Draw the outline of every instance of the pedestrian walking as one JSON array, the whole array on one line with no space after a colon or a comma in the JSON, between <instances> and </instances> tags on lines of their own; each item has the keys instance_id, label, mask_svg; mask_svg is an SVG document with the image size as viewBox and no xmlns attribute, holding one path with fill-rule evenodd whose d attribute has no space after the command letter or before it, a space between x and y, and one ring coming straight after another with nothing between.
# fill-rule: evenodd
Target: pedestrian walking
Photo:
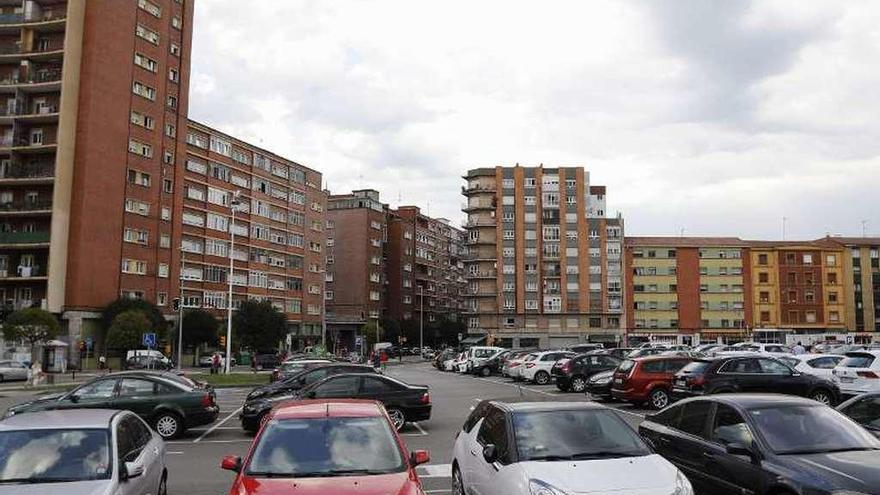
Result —
<instances>
[{"instance_id":1,"label":"pedestrian walking","mask_svg":"<svg viewBox=\"0 0 880 495\"><path fill-rule=\"evenodd\" d=\"M371 355L371 361L374 368L374 369L378 370L381 366L381 361L380 357L378 353L374 351Z\"/></svg>"},{"instance_id":2,"label":"pedestrian walking","mask_svg":"<svg viewBox=\"0 0 880 495\"><path fill-rule=\"evenodd\" d=\"M212 365L211 374L218 374L220 365L220 359L219 354L215 353L212 358Z\"/></svg>"},{"instance_id":3,"label":"pedestrian walking","mask_svg":"<svg viewBox=\"0 0 880 495\"><path fill-rule=\"evenodd\" d=\"M105 370L106 368L106 357L103 355L101 355L98 360L99 368L101 370Z\"/></svg>"},{"instance_id":4,"label":"pedestrian walking","mask_svg":"<svg viewBox=\"0 0 880 495\"><path fill-rule=\"evenodd\" d=\"M387 368L388 355L386 351L382 350L381 352L380 350L380 356L381 368L384 372Z\"/></svg>"},{"instance_id":5,"label":"pedestrian walking","mask_svg":"<svg viewBox=\"0 0 880 495\"><path fill-rule=\"evenodd\" d=\"M806 353L806 349L805 348L800 341L793 347L792 352L795 355L801 355Z\"/></svg>"}]
</instances>

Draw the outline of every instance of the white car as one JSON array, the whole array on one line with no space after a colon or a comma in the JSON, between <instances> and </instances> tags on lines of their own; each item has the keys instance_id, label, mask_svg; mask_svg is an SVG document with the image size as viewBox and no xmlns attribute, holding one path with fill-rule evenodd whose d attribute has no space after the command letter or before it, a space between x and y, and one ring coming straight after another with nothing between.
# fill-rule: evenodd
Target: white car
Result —
<instances>
[{"instance_id":1,"label":"white car","mask_svg":"<svg viewBox=\"0 0 880 495\"><path fill-rule=\"evenodd\" d=\"M551 370L554 364L559 360L565 358L569 358L577 354L570 351L544 351L533 354L531 359L527 360L520 369L520 377L525 380L531 381L542 386L551 382Z\"/></svg>"},{"instance_id":2,"label":"white car","mask_svg":"<svg viewBox=\"0 0 880 495\"><path fill-rule=\"evenodd\" d=\"M845 395L856 395L868 392L880 391L880 350L865 350L846 353L844 358L832 372L833 379L840 389L841 393Z\"/></svg>"},{"instance_id":3,"label":"white car","mask_svg":"<svg viewBox=\"0 0 880 495\"><path fill-rule=\"evenodd\" d=\"M822 377L828 379L832 379L832 371L844 358L845 356L829 354L800 354L802 355L780 356L778 358L795 369L800 372Z\"/></svg>"},{"instance_id":4,"label":"white car","mask_svg":"<svg viewBox=\"0 0 880 495\"><path fill-rule=\"evenodd\" d=\"M28 367L22 363L10 360L0 361L0 382L16 380L27 380L28 376Z\"/></svg>"},{"instance_id":5,"label":"white car","mask_svg":"<svg viewBox=\"0 0 880 495\"><path fill-rule=\"evenodd\" d=\"M501 352L505 351L505 349L500 347L482 346L475 346L470 348L465 352L466 358L466 362L461 372L469 373L480 367L488 360Z\"/></svg>"},{"instance_id":6,"label":"white car","mask_svg":"<svg viewBox=\"0 0 880 495\"><path fill-rule=\"evenodd\" d=\"M501 372L501 376L516 379L518 374L518 369L523 363L530 353L529 351L516 351L509 356L502 367Z\"/></svg>"},{"instance_id":7,"label":"white car","mask_svg":"<svg viewBox=\"0 0 880 495\"><path fill-rule=\"evenodd\" d=\"M471 413L455 440L452 468L452 494L507 495L531 494L552 495L581 493L635 495L693 495L693 489L685 476L670 462L652 452L635 431L610 409L592 402L507 403L496 401L482 401Z\"/></svg>"},{"instance_id":8,"label":"white car","mask_svg":"<svg viewBox=\"0 0 880 495\"><path fill-rule=\"evenodd\" d=\"M445 371L457 371L458 366L462 361L463 353L459 353L452 358L445 361L443 366Z\"/></svg>"},{"instance_id":9,"label":"white car","mask_svg":"<svg viewBox=\"0 0 880 495\"><path fill-rule=\"evenodd\" d=\"M132 412L106 409L69 409L54 411L44 411L15 415L0 422L0 443L4 448L6 454L0 457L0 494L167 494L166 444L142 419Z\"/></svg>"}]
</instances>

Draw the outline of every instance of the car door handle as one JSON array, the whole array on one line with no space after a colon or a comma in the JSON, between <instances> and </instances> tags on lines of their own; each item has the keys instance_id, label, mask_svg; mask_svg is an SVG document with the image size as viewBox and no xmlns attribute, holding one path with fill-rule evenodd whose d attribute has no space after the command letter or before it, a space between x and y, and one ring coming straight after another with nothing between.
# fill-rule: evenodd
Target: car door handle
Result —
<instances>
[{"instance_id":1,"label":"car door handle","mask_svg":"<svg viewBox=\"0 0 880 495\"><path fill-rule=\"evenodd\" d=\"M475 450L470 450L471 455L475 456L477 455L477 451Z\"/></svg>"},{"instance_id":2,"label":"car door handle","mask_svg":"<svg viewBox=\"0 0 880 495\"><path fill-rule=\"evenodd\" d=\"M153 451L154 455L158 456L160 452L160 451L159 447L154 447Z\"/></svg>"},{"instance_id":3,"label":"car door handle","mask_svg":"<svg viewBox=\"0 0 880 495\"><path fill-rule=\"evenodd\" d=\"M708 460L712 460L716 459L717 455L711 452L703 452L703 457Z\"/></svg>"},{"instance_id":4,"label":"car door handle","mask_svg":"<svg viewBox=\"0 0 880 495\"><path fill-rule=\"evenodd\" d=\"M667 445L672 443L671 439L670 439L666 437L662 436L657 439L661 442L659 443L667 444Z\"/></svg>"}]
</instances>

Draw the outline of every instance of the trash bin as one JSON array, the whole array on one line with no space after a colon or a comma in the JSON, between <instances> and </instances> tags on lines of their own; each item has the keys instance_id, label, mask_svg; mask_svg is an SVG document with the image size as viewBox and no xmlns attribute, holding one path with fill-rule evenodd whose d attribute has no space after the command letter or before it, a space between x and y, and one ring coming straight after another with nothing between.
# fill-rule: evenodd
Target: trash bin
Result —
<instances>
[{"instance_id":1,"label":"trash bin","mask_svg":"<svg viewBox=\"0 0 880 495\"><path fill-rule=\"evenodd\" d=\"M250 352L244 351L245 352L240 352L236 362L237 365L250 366L252 361L253 356Z\"/></svg>"}]
</instances>

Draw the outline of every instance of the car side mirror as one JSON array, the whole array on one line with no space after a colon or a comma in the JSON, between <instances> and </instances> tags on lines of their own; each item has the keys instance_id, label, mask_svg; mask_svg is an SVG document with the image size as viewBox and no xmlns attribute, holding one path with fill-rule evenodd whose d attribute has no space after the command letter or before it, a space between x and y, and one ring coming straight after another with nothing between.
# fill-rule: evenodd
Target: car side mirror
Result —
<instances>
[{"instance_id":1,"label":"car side mirror","mask_svg":"<svg viewBox=\"0 0 880 495\"><path fill-rule=\"evenodd\" d=\"M497 459L497 450L495 444L487 444L483 449L483 457L487 463L494 463Z\"/></svg>"},{"instance_id":2,"label":"car side mirror","mask_svg":"<svg viewBox=\"0 0 880 495\"><path fill-rule=\"evenodd\" d=\"M232 455L227 455L222 458L221 464L221 468L225 470L229 470L238 473L241 469L241 465L242 461L241 457Z\"/></svg>"},{"instance_id":3,"label":"car side mirror","mask_svg":"<svg viewBox=\"0 0 880 495\"><path fill-rule=\"evenodd\" d=\"M126 481L143 475L144 471L144 465L139 462L123 462L120 466L120 470L119 477L120 481Z\"/></svg>"},{"instance_id":4,"label":"car side mirror","mask_svg":"<svg viewBox=\"0 0 880 495\"><path fill-rule=\"evenodd\" d=\"M750 447L738 442L726 444L726 451L728 454L740 456L746 456L752 459L753 462L758 459L757 453Z\"/></svg>"},{"instance_id":5,"label":"car side mirror","mask_svg":"<svg viewBox=\"0 0 880 495\"><path fill-rule=\"evenodd\" d=\"M410 462L413 467L426 463L430 461L430 455L428 451L424 450L416 450L411 453L410 458Z\"/></svg>"},{"instance_id":6,"label":"car side mirror","mask_svg":"<svg viewBox=\"0 0 880 495\"><path fill-rule=\"evenodd\" d=\"M309 399L313 399L316 398L317 395L315 391L313 390L309 391L305 394L305 397Z\"/></svg>"},{"instance_id":7,"label":"car side mirror","mask_svg":"<svg viewBox=\"0 0 880 495\"><path fill-rule=\"evenodd\" d=\"M78 395L71 395L69 398L72 403L78 403L80 399Z\"/></svg>"}]
</instances>

